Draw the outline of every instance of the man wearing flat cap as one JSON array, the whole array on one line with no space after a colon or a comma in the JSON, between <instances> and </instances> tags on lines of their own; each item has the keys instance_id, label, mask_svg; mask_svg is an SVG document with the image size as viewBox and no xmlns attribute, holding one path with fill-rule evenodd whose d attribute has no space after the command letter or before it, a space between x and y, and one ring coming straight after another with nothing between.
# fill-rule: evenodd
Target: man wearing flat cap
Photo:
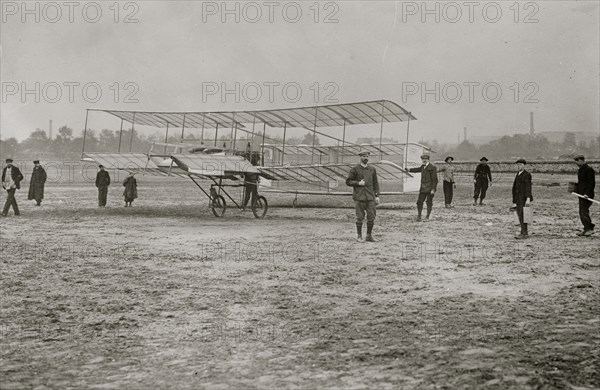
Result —
<instances>
[{"instance_id":1,"label":"man wearing flat cap","mask_svg":"<svg viewBox=\"0 0 600 390\"><path fill-rule=\"evenodd\" d=\"M110 178L109 173L105 170L103 165L99 165L99 170L97 174L95 184L98 189L99 194L98 199L99 203L99 207L106 207L108 188L110 184Z\"/></svg>"},{"instance_id":2,"label":"man wearing flat cap","mask_svg":"<svg viewBox=\"0 0 600 390\"><path fill-rule=\"evenodd\" d=\"M23 179L23 175L17 167L12 164L13 160L9 158L6 161L6 166L2 172L2 183L3 187L7 192L7 198L4 207L3 212L0 214L5 217L6 217L11 206L12 206L15 216L19 216L20 214L18 206L16 201L15 194L16 190L20 188L20 183Z\"/></svg>"},{"instance_id":3,"label":"man wearing flat cap","mask_svg":"<svg viewBox=\"0 0 600 390\"><path fill-rule=\"evenodd\" d=\"M445 208L455 208L451 205L453 197L453 191L456 186L454 177L454 173L455 169L453 165L454 157L448 156L445 160L445 166L443 170L443 189L445 201Z\"/></svg>"},{"instance_id":4,"label":"man wearing flat cap","mask_svg":"<svg viewBox=\"0 0 600 390\"><path fill-rule=\"evenodd\" d=\"M346 181L347 185L353 187L353 199L355 203L356 215L357 241L362 241L362 227L366 212L367 224L367 233L365 241L374 242L372 235L372 231L376 215L376 206L380 201L379 197L380 191L376 171L374 167L368 164L370 152L366 151L362 151L358 154L360 158L360 163L352 168Z\"/></svg>"},{"instance_id":5,"label":"man wearing flat cap","mask_svg":"<svg viewBox=\"0 0 600 390\"><path fill-rule=\"evenodd\" d=\"M480 163L476 168L474 176L474 182L475 186L474 191L474 201L473 205L476 206L477 204L477 200L479 197L479 205L483 205L483 200L485 199L487 190L492 183L492 177L490 168L487 164L488 160L485 156L480 159Z\"/></svg>"},{"instance_id":6,"label":"man wearing flat cap","mask_svg":"<svg viewBox=\"0 0 600 390\"><path fill-rule=\"evenodd\" d=\"M592 222L589 210L593 202L588 199L594 199L595 181L595 170L587 164L583 155L579 155L574 158L576 163L579 167L577 189L578 194L584 196L584 198L579 198L579 213L580 219L583 225L583 231L576 234L579 236L588 236L592 235L595 226Z\"/></svg>"},{"instance_id":7,"label":"man wearing flat cap","mask_svg":"<svg viewBox=\"0 0 600 390\"><path fill-rule=\"evenodd\" d=\"M44 169L40 164L40 160L33 160L34 166L31 176L28 196L28 200L36 200L36 206L40 206L42 201L44 197L44 188L47 177L46 171Z\"/></svg>"},{"instance_id":8,"label":"man wearing flat cap","mask_svg":"<svg viewBox=\"0 0 600 390\"><path fill-rule=\"evenodd\" d=\"M514 237L517 239L524 239L528 238L528 225L524 220L524 207L528 207L531 202L533 202L532 193L532 177L530 173L525 170L526 160L522 159L516 160L516 163L518 172L514 180L512 191L512 197L513 207L515 207L519 220L521 231L519 235Z\"/></svg>"},{"instance_id":9,"label":"man wearing flat cap","mask_svg":"<svg viewBox=\"0 0 600 390\"><path fill-rule=\"evenodd\" d=\"M409 169L409 172L421 173L421 182L417 204L417 209L418 213L417 222L428 222L432 210L433 200L436 190L438 181L437 174L437 169L434 165L430 163L430 156L424 153L421 157L422 165L419 167ZM422 211L425 200L427 205L427 213L425 219L422 221Z\"/></svg>"}]
</instances>

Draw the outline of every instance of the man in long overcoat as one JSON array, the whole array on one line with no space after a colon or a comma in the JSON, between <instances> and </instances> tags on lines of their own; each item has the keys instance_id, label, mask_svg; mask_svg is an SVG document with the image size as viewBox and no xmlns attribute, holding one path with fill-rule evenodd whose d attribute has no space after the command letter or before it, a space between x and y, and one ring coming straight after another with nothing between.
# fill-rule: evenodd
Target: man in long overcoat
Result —
<instances>
[{"instance_id":1,"label":"man in long overcoat","mask_svg":"<svg viewBox=\"0 0 600 390\"><path fill-rule=\"evenodd\" d=\"M109 173L105 170L103 165L99 165L99 170L97 174L95 184L98 189L99 195L98 194L99 207L105 207L107 202L108 187L110 184L110 178Z\"/></svg>"},{"instance_id":2,"label":"man in long overcoat","mask_svg":"<svg viewBox=\"0 0 600 390\"><path fill-rule=\"evenodd\" d=\"M46 171L44 169L40 164L40 160L33 160L34 167L31 175L28 196L28 200L36 200L36 206L40 206L42 201L44 197L44 188L47 177Z\"/></svg>"}]
</instances>

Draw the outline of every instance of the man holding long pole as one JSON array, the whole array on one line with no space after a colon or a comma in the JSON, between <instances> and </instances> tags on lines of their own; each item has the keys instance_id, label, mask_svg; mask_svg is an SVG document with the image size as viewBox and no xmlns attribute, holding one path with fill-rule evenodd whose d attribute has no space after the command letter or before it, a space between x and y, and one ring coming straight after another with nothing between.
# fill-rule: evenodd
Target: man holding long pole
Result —
<instances>
[{"instance_id":1,"label":"man holding long pole","mask_svg":"<svg viewBox=\"0 0 600 390\"><path fill-rule=\"evenodd\" d=\"M576 234L579 236L588 236L592 235L595 226L592 222L589 211L592 204L592 199L594 198L595 180L595 170L587 164L583 155L577 155L574 159L579 168L578 173L577 193L581 196L579 199L579 213L580 219L583 225L583 231Z\"/></svg>"}]
</instances>

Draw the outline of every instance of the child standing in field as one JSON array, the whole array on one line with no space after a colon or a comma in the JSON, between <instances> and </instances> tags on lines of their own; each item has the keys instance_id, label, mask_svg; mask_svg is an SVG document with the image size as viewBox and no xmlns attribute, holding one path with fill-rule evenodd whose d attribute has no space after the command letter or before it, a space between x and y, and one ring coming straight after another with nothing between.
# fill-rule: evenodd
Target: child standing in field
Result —
<instances>
[{"instance_id":1,"label":"child standing in field","mask_svg":"<svg viewBox=\"0 0 600 390\"><path fill-rule=\"evenodd\" d=\"M135 173L130 173L125 179L122 184L125 188L124 193L123 192L125 203L125 207L131 207L133 200L137 198L137 181L134 177Z\"/></svg>"}]
</instances>

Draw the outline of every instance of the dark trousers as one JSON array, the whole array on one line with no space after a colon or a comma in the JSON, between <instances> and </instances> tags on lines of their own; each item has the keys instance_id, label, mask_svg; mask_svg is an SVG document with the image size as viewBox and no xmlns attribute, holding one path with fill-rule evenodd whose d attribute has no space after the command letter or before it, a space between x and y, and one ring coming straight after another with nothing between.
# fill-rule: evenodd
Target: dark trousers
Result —
<instances>
[{"instance_id":1,"label":"dark trousers","mask_svg":"<svg viewBox=\"0 0 600 390\"><path fill-rule=\"evenodd\" d=\"M524 203L517 202L516 205L517 209L516 210L520 225L521 229L521 234L526 235L528 235L528 224L524 223L524 215L523 211L524 207Z\"/></svg>"},{"instance_id":2,"label":"dark trousers","mask_svg":"<svg viewBox=\"0 0 600 390\"><path fill-rule=\"evenodd\" d=\"M579 198L579 216L585 230L593 230L595 225L592 223L590 215L589 210L592 204L592 202L588 200Z\"/></svg>"},{"instance_id":3,"label":"dark trousers","mask_svg":"<svg viewBox=\"0 0 600 390\"><path fill-rule=\"evenodd\" d=\"M419 195L417 202L417 208L419 217L420 217L422 212L423 206L423 204L426 199L427 211L428 218L430 214L432 209L434 193L433 195L431 192L420 192Z\"/></svg>"},{"instance_id":4,"label":"dark trousers","mask_svg":"<svg viewBox=\"0 0 600 390\"><path fill-rule=\"evenodd\" d=\"M445 181L443 181L443 189L445 200L445 204L447 205L452 204L454 183Z\"/></svg>"},{"instance_id":5,"label":"dark trousers","mask_svg":"<svg viewBox=\"0 0 600 390\"><path fill-rule=\"evenodd\" d=\"M5 215L7 214L11 206L12 206L15 215L20 215L20 214L16 200L15 195L16 189L9 189L11 190L7 190L7 198L4 206L3 213Z\"/></svg>"},{"instance_id":6,"label":"dark trousers","mask_svg":"<svg viewBox=\"0 0 600 390\"><path fill-rule=\"evenodd\" d=\"M244 209L247 205L249 200L251 195L252 195L252 203L253 205L258 196L257 185L252 183L245 183L244 187L245 189L243 205Z\"/></svg>"},{"instance_id":7,"label":"dark trousers","mask_svg":"<svg viewBox=\"0 0 600 390\"><path fill-rule=\"evenodd\" d=\"M109 186L102 186L98 187L98 203L100 207L106 206L107 201L108 187Z\"/></svg>"},{"instance_id":8,"label":"dark trousers","mask_svg":"<svg viewBox=\"0 0 600 390\"><path fill-rule=\"evenodd\" d=\"M487 178L478 178L475 183L474 195L474 199L480 198L480 200L484 200L486 196L486 194L489 184L489 182Z\"/></svg>"},{"instance_id":9,"label":"dark trousers","mask_svg":"<svg viewBox=\"0 0 600 390\"><path fill-rule=\"evenodd\" d=\"M355 201L356 219L356 223L362 223L364 219L366 213L367 223L374 223L376 215L376 205L374 200L370 201Z\"/></svg>"}]
</instances>

